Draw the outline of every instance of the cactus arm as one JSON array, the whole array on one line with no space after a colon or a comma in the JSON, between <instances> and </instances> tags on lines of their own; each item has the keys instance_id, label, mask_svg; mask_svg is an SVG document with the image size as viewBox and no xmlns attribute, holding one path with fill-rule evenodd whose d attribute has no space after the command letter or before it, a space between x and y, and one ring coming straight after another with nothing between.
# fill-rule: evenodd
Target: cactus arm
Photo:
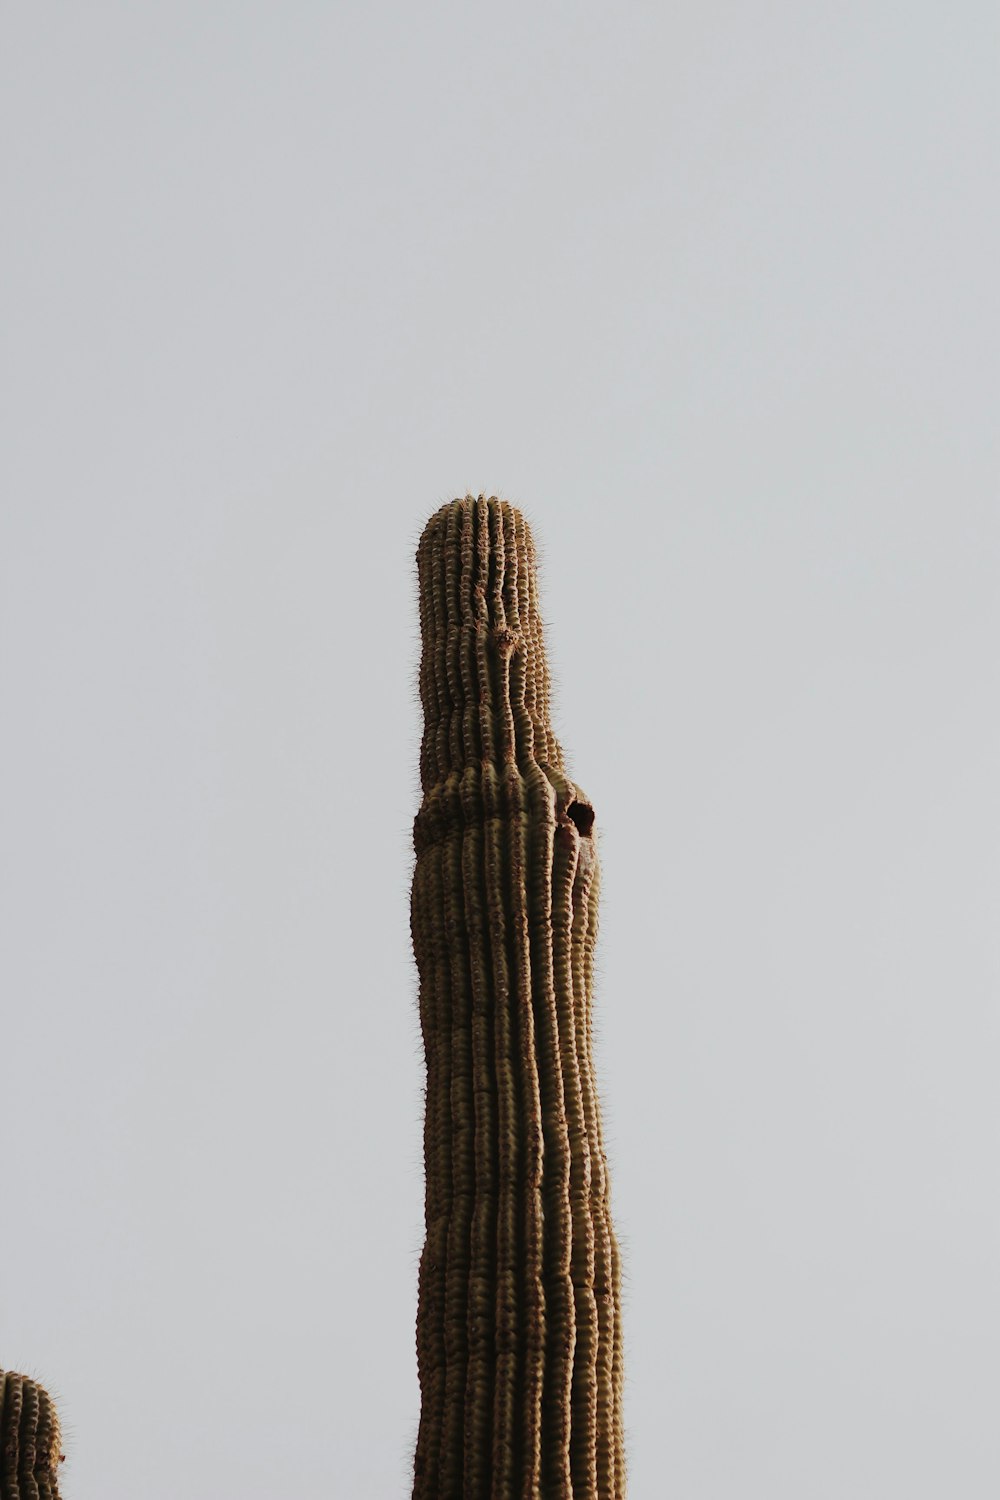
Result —
<instances>
[{"instance_id":1,"label":"cactus arm","mask_svg":"<svg viewBox=\"0 0 1000 1500\"><path fill-rule=\"evenodd\" d=\"M59 1500L58 1467L62 1460L60 1427L54 1404L45 1389L28 1377L12 1372L0 1370L0 1500Z\"/></svg>"}]
</instances>

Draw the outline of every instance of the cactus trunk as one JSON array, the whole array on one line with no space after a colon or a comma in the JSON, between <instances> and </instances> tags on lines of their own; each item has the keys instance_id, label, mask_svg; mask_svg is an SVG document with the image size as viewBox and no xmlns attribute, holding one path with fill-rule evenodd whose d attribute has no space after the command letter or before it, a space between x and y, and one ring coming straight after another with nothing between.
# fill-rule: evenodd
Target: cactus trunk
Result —
<instances>
[{"instance_id":1,"label":"cactus trunk","mask_svg":"<svg viewBox=\"0 0 1000 1500\"><path fill-rule=\"evenodd\" d=\"M33 1380L20 1374L0 1370L0 1500L59 1500L58 1467L62 1459L60 1429L55 1407L47 1392Z\"/></svg>"},{"instance_id":2,"label":"cactus trunk","mask_svg":"<svg viewBox=\"0 0 1000 1500\"><path fill-rule=\"evenodd\" d=\"M414 1465L413 1500L622 1500L625 1494L619 1253L610 1218L607 1167L592 1060L591 1016L599 879L593 808L569 777L549 720L549 682L538 605L533 540L521 513L504 501L467 496L442 507L426 525L417 550L422 647L420 691L425 719L421 755L422 804L415 820L411 920L427 1078L425 1130L426 1236L419 1272L417 1347L421 1413Z\"/></svg>"}]
</instances>

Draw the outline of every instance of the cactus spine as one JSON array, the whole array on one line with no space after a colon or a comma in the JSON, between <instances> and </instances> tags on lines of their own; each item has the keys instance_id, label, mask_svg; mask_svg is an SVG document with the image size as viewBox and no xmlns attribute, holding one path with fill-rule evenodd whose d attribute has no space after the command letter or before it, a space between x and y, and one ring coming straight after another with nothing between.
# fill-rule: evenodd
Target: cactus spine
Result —
<instances>
[{"instance_id":1,"label":"cactus spine","mask_svg":"<svg viewBox=\"0 0 1000 1500\"><path fill-rule=\"evenodd\" d=\"M46 1391L34 1381L20 1374L0 1370L0 1500L59 1500L58 1467L62 1459L60 1427L54 1404Z\"/></svg>"},{"instance_id":2,"label":"cactus spine","mask_svg":"<svg viewBox=\"0 0 1000 1500\"><path fill-rule=\"evenodd\" d=\"M566 771L549 719L549 681L538 608L534 545L523 516L505 501L467 496L442 507L426 524L417 552L422 650L419 687L425 720L420 762L423 800L415 821L411 921L427 1078L424 1139L426 1236L419 1271L417 1349L421 1412L414 1464L413 1500L622 1500L625 1494L619 1256L609 1212L607 1168L592 1061L591 1016L599 875L592 806Z\"/></svg>"}]
</instances>

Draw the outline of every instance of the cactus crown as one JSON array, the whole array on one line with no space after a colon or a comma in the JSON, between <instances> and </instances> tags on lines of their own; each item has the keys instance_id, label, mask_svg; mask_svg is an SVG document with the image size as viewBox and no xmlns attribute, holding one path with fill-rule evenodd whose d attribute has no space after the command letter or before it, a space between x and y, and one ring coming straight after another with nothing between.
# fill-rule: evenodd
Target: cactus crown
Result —
<instances>
[{"instance_id":1,"label":"cactus crown","mask_svg":"<svg viewBox=\"0 0 1000 1500\"><path fill-rule=\"evenodd\" d=\"M45 1389L28 1377L17 1373L0 1371L0 1500L59 1500L58 1469L62 1460L60 1427L54 1404Z\"/></svg>"},{"instance_id":2,"label":"cactus crown","mask_svg":"<svg viewBox=\"0 0 1000 1500\"><path fill-rule=\"evenodd\" d=\"M535 549L529 528L520 512L504 501L469 497L442 506L426 524L417 552L422 643L420 686L425 719L420 769L425 792L452 773L485 759L497 765L513 757L522 766L532 759L561 772L564 758L550 724L549 679L538 606Z\"/></svg>"}]
</instances>

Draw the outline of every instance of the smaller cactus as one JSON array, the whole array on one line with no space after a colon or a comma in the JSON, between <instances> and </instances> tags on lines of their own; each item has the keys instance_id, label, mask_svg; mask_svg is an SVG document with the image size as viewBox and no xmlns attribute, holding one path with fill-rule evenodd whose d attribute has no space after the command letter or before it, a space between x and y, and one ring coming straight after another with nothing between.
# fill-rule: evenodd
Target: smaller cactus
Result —
<instances>
[{"instance_id":1,"label":"smaller cactus","mask_svg":"<svg viewBox=\"0 0 1000 1500\"><path fill-rule=\"evenodd\" d=\"M61 1433L55 1406L45 1389L25 1375L0 1370L0 1500L59 1500L58 1471L64 1456L61 1451Z\"/></svg>"}]
</instances>

